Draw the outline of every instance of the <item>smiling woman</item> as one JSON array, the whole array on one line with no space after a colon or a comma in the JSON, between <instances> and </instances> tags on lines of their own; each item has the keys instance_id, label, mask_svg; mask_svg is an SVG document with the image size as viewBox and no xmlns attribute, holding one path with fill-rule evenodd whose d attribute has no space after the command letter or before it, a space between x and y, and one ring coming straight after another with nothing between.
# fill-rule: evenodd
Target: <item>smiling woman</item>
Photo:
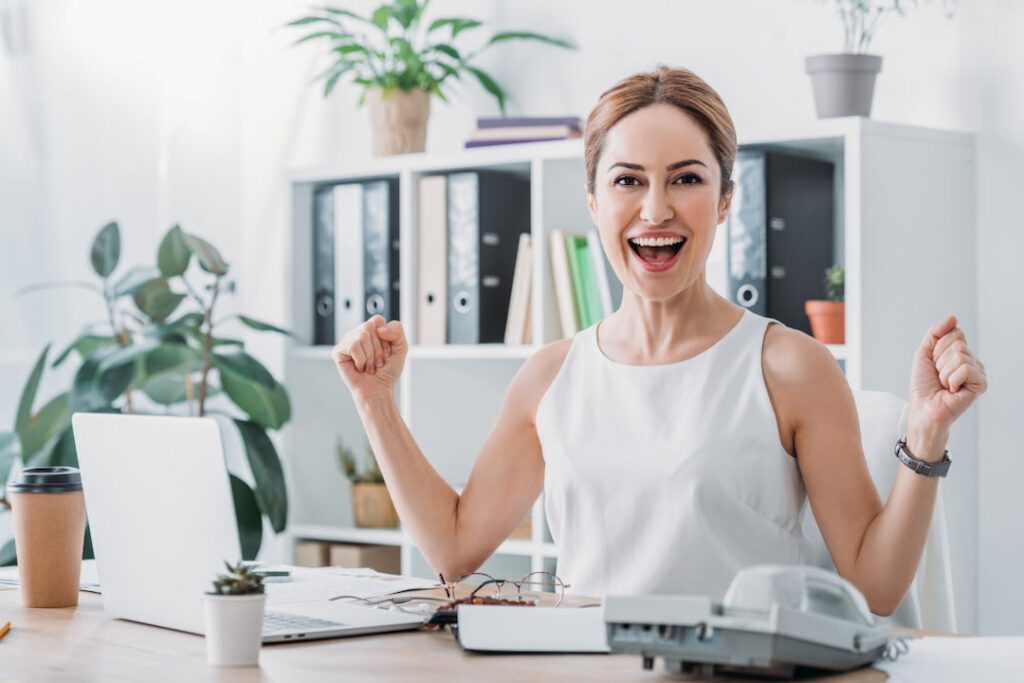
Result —
<instances>
[{"instance_id":1,"label":"smiling woman","mask_svg":"<svg viewBox=\"0 0 1024 683\"><path fill-rule=\"evenodd\" d=\"M542 490L558 558L558 574L579 594L694 593L720 598L737 570L760 563L800 563L800 513L808 498L837 570L863 592L873 612L890 614L908 589L921 556L935 499L937 479L919 473L939 468L902 468L886 505L880 501L865 464L855 406L845 378L827 349L807 335L733 305L709 288L704 270L717 230L729 213L737 135L718 93L690 71L664 67L624 79L599 97L585 131L586 200L606 254L624 289L621 308L595 325L543 348L526 361L512 382L462 495L452 491L424 457L397 409L394 389L409 349L401 323L376 317L345 334L333 350L335 362L353 397L404 526L435 570L450 577L472 573L515 528ZM942 461L950 424L986 389L986 375L951 316L928 330L913 361L905 447L919 463Z\"/></svg>"}]
</instances>

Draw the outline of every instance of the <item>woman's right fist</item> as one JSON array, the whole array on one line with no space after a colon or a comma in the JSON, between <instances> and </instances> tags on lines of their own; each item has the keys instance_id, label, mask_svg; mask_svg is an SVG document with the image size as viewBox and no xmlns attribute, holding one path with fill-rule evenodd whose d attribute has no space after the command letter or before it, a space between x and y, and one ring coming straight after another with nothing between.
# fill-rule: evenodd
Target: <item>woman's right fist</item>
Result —
<instances>
[{"instance_id":1,"label":"woman's right fist","mask_svg":"<svg viewBox=\"0 0 1024 683\"><path fill-rule=\"evenodd\" d=\"M402 325L398 320L387 322L381 315L377 315L345 334L332 350L332 355L339 372L355 398L365 400L378 395L392 392L402 371L408 348Z\"/></svg>"}]
</instances>

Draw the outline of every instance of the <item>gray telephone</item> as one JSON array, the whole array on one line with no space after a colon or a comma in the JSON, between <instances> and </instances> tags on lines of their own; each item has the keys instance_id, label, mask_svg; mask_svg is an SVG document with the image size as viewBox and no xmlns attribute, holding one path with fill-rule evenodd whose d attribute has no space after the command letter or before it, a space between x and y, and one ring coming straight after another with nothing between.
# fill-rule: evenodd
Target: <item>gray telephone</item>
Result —
<instances>
[{"instance_id":1,"label":"gray telephone","mask_svg":"<svg viewBox=\"0 0 1024 683\"><path fill-rule=\"evenodd\" d=\"M847 670L863 666L901 649L904 644L885 627L877 626L862 594L846 580L832 572L817 567L762 565L738 571L721 603L704 596L609 596L604 603L610 651L643 655L645 668L652 668L655 656L664 658L666 670L709 676L725 673L743 673L791 679L799 666L834 671Z\"/></svg>"}]
</instances>

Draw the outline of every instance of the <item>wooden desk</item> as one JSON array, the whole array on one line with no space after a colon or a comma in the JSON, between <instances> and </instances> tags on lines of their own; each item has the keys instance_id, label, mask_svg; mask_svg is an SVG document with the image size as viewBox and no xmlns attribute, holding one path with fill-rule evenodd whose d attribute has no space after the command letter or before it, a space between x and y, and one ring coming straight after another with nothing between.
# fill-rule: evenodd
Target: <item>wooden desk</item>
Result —
<instances>
[{"instance_id":1,"label":"wooden desk","mask_svg":"<svg viewBox=\"0 0 1024 683\"><path fill-rule=\"evenodd\" d=\"M79 607L58 609L23 609L18 590L1 590L0 595L0 622L12 621L12 629L0 642L0 683L48 681L170 681L196 683L207 681L242 681L289 682L369 680L521 681L528 680L649 681L692 680L678 674L665 673L659 660L654 671L643 671L638 655L477 655L464 652L448 631L416 631L267 646L262 649L259 668L219 668L206 665L204 640L200 636L109 618L103 612L99 594L81 593ZM814 680L832 683L884 682L885 674L873 668Z\"/></svg>"}]
</instances>

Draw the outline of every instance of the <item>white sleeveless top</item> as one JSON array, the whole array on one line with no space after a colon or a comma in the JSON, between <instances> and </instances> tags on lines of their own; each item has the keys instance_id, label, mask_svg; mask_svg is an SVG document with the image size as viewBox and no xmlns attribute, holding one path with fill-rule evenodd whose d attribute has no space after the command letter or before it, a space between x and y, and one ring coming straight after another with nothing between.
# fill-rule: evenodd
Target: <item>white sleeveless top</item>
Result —
<instances>
[{"instance_id":1,"label":"white sleeveless top","mask_svg":"<svg viewBox=\"0 0 1024 683\"><path fill-rule=\"evenodd\" d=\"M576 334L561 368L537 407L536 426L545 459L545 511L558 553L557 574L578 594L685 593L722 597L737 570L760 563L798 564L801 538L800 514L806 494L794 459L783 448L762 371L762 345L769 320L746 310L737 325L712 347L692 359L665 365L649 366L624 365L606 358L597 346L596 325Z\"/></svg>"}]
</instances>

